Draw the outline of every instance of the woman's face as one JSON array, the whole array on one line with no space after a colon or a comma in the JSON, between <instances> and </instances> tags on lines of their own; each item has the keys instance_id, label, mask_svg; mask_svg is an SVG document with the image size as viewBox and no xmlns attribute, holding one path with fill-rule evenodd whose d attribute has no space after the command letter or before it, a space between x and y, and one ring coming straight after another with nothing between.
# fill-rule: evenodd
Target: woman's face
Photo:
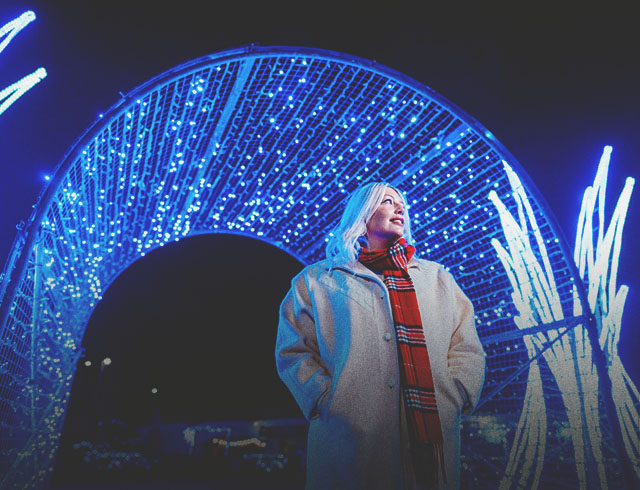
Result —
<instances>
[{"instance_id":1,"label":"woman's face","mask_svg":"<svg viewBox=\"0 0 640 490\"><path fill-rule=\"evenodd\" d=\"M403 236L404 224L404 208L403 201L399 194L394 189L387 187L380 203L377 209L366 225L367 232L366 235L370 250L378 250L387 248L391 245L399 238Z\"/></svg>"}]
</instances>

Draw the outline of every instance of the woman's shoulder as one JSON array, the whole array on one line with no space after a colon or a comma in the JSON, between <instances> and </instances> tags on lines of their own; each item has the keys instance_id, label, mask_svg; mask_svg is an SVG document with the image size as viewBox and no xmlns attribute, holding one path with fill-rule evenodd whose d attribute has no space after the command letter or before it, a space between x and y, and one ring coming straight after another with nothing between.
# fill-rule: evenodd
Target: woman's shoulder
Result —
<instances>
[{"instance_id":1,"label":"woman's shoulder","mask_svg":"<svg viewBox=\"0 0 640 490\"><path fill-rule=\"evenodd\" d=\"M443 265L431 260L421 258L413 257L408 264L409 268L417 269L421 271L428 272L435 272L446 271Z\"/></svg>"},{"instance_id":2,"label":"woman's shoulder","mask_svg":"<svg viewBox=\"0 0 640 490\"><path fill-rule=\"evenodd\" d=\"M312 280L327 274L330 271L333 265L333 261L329 259L325 259L306 265L293 279L293 281L299 280L303 279L308 282L310 278Z\"/></svg>"},{"instance_id":3,"label":"woman's shoulder","mask_svg":"<svg viewBox=\"0 0 640 490\"><path fill-rule=\"evenodd\" d=\"M309 264L303 268L302 272L314 274L318 274L322 273L331 269L333 262L331 259L325 259Z\"/></svg>"},{"instance_id":4,"label":"woman's shoulder","mask_svg":"<svg viewBox=\"0 0 640 490\"><path fill-rule=\"evenodd\" d=\"M330 257L305 266L295 279L303 279L308 283L319 282L324 283L334 281L343 276L374 275L367 268L358 262L349 261L341 257Z\"/></svg>"},{"instance_id":5,"label":"woman's shoulder","mask_svg":"<svg viewBox=\"0 0 640 490\"><path fill-rule=\"evenodd\" d=\"M450 282L455 280L452 275L445 266L437 262L426 259L413 257L409 263L409 268L429 276L435 277L444 284L448 286Z\"/></svg>"}]
</instances>

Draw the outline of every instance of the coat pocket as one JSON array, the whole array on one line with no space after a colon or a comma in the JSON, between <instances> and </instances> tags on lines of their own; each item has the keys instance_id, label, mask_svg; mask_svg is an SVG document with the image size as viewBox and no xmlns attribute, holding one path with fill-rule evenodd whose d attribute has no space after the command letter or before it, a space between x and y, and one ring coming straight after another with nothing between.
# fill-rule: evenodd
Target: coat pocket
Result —
<instances>
[{"instance_id":1,"label":"coat pocket","mask_svg":"<svg viewBox=\"0 0 640 490\"><path fill-rule=\"evenodd\" d=\"M329 396L331 391L331 386L327 387L318 398L313 408L310 416L310 420L318 418L324 413L325 413L328 405Z\"/></svg>"},{"instance_id":2,"label":"coat pocket","mask_svg":"<svg viewBox=\"0 0 640 490\"><path fill-rule=\"evenodd\" d=\"M470 401L466 390L463 385L459 380L449 373L450 390L455 398L457 409L458 407L458 413L461 414L467 413L471 407Z\"/></svg>"}]
</instances>

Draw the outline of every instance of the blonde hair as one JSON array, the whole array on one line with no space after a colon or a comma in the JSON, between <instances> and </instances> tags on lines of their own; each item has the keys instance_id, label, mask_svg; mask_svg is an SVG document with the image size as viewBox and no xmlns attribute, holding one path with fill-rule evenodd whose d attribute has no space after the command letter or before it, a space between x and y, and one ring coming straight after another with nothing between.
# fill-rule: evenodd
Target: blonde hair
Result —
<instances>
[{"instance_id":1,"label":"blonde hair","mask_svg":"<svg viewBox=\"0 0 640 490\"><path fill-rule=\"evenodd\" d=\"M410 228L410 221L404 196L398 189L388 183L380 182L375 182L361 186L350 195L340 221L336 227L329 235L326 250L326 258L340 258L350 262L357 261L362 241L366 244L366 226L382 201L387 188L394 189L402 199L404 212L403 236L408 243L412 243Z\"/></svg>"}]
</instances>

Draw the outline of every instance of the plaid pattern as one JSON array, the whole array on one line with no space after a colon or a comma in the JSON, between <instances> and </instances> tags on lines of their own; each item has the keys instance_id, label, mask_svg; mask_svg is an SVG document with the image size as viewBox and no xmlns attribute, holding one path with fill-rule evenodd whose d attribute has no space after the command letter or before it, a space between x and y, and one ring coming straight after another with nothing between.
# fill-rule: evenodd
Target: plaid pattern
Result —
<instances>
[{"instance_id":1,"label":"plaid pattern","mask_svg":"<svg viewBox=\"0 0 640 490\"><path fill-rule=\"evenodd\" d=\"M441 467L444 477L443 438L435 395L433 378L416 295L413 283L407 271L407 265L416 250L403 237L388 249L375 251L361 250L359 261L374 271L381 272L389 293L399 355L401 381L411 438L414 446L431 455L433 463L432 469Z\"/></svg>"}]
</instances>

